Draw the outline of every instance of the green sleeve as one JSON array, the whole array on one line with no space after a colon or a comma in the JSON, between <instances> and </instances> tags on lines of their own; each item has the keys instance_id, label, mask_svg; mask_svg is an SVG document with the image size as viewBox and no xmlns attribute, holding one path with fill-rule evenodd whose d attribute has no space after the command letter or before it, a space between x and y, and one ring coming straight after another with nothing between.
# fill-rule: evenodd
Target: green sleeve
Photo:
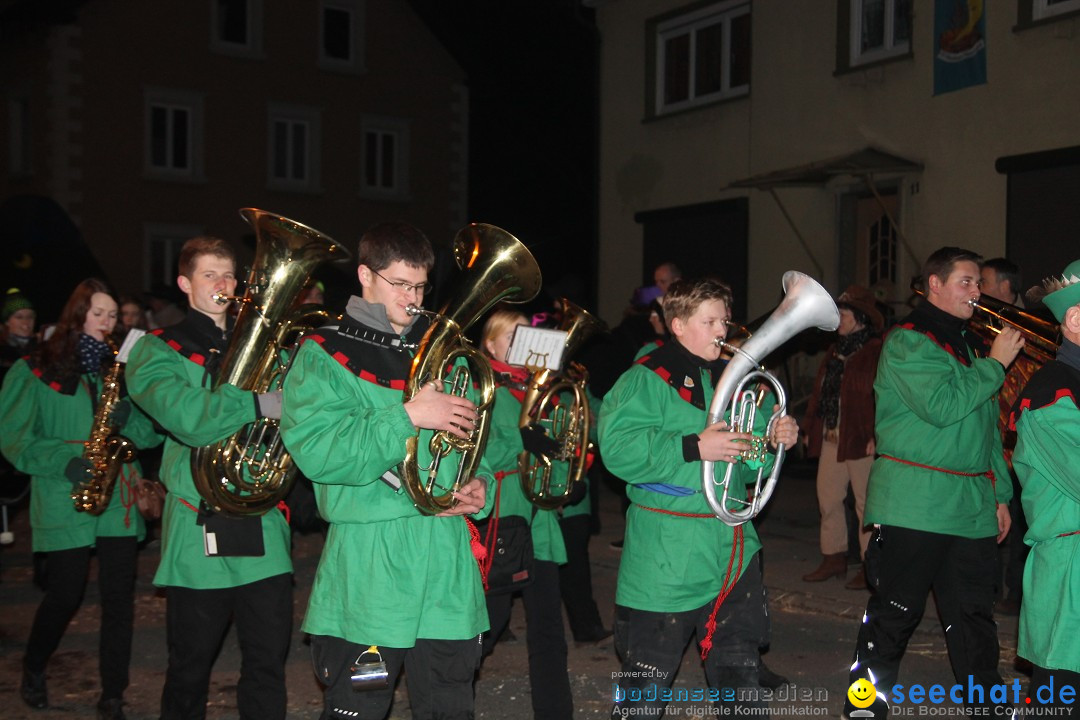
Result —
<instances>
[{"instance_id":1,"label":"green sleeve","mask_svg":"<svg viewBox=\"0 0 1080 720\"><path fill-rule=\"evenodd\" d=\"M19 471L34 476L62 476L69 460L83 455L85 441L90 429L89 418L82 432L70 438L50 437L44 430L42 414L64 412L61 405L67 397L49 388L33 373L25 360L20 360L7 372L0 395L0 416L3 420L0 445L4 455Z\"/></svg>"},{"instance_id":2,"label":"green sleeve","mask_svg":"<svg viewBox=\"0 0 1080 720\"><path fill-rule=\"evenodd\" d=\"M1024 458L1030 465L1034 459L1039 472L1056 490L1076 503L1080 503L1080 475L1073 464L1080 455L1080 416L1074 401L1068 398L1061 398L1052 405L1036 410L1025 411L1017 424L1018 434L1024 444Z\"/></svg>"},{"instance_id":3,"label":"green sleeve","mask_svg":"<svg viewBox=\"0 0 1080 720\"><path fill-rule=\"evenodd\" d=\"M404 408L401 392L359 380L326 353L317 343L309 342L302 346L284 383L281 430L286 445L300 468L313 482L331 485L364 485L379 481L382 474L404 460L406 440L415 434L416 430Z\"/></svg>"},{"instance_id":4,"label":"green sleeve","mask_svg":"<svg viewBox=\"0 0 1080 720\"><path fill-rule=\"evenodd\" d=\"M936 427L946 427L958 422L985 404L1000 388L1004 379L1004 369L1000 363L990 358L975 358L970 366L963 366L923 334L899 329L889 336L880 360L875 387L885 384L891 386L907 408L923 421Z\"/></svg>"},{"instance_id":5,"label":"green sleeve","mask_svg":"<svg viewBox=\"0 0 1080 720\"><path fill-rule=\"evenodd\" d=\"M213 389L202 385L195 372L202 373L202 369L169 347L156 336L146 335L137 342L132 350L127 368L128 389L135 402L182 444L192 447L203 446L222 440L257 418L253 393L225 384Z\"/></svg>"},{"instance_id":6,"label":"green sleeve","mask_svg":"<svg viewBox=\"0 0 1080 720\"><path fill-rule=\"evenodd\" d=\"M138 449L148 449L160 445L164 440L164 435L157 431L153 422L138 406L132 403L131 413L121 429L120 434L132 441Z\"/></svg>"},{"instance_id":7,"label":"green sleeve","mask_svg":"<svg viewBox=\"0 0 1080 720\"><path fill-rule=\"evenodd\" d=\"M622 375L604 399L599 425L599 437L605 465L611 473L630 484L654 482L661 478L674 478L686 464L682 452L682 437L690 432L700 431L704 424L704 415L693 431L677 422L678 409L669 407L668 392L658 393L650 372L637 366Z\"/></svg>"}]
</instances>

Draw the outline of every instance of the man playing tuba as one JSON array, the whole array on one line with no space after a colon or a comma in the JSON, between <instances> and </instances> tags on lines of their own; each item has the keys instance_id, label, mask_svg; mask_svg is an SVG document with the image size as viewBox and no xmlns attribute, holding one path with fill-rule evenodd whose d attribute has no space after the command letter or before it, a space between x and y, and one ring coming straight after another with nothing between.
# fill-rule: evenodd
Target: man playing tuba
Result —
<instances>
[{"instance_id":1,"label":"man playing tuba","mask_svg":"<svg viewBox=\"0 0 1080 720\"><path fill-rule=\"evenodd\" d=\"M363 293L349 300L341 321L306 336L284 385L283 438L300 470L313 481L320 514L331 524L302 629L311 634L313 658L318 679L325 687L323 719L381 720L390 710L395 681L403 666L407 671L413 717L472 718L472 681L481 654L480 635L488 626L481 576L471 545L471 525L459 516L484 509L487 484L493 478L481 460L481 478L470 478L455 494L457 504L434 517L417 510L395 471L419 428L441 431L466 439L479 418L472 400L445 392L434 382L427 383L406 403L403 396L415 348L427 329L427 319L408 310L423 303L434 258L429 240L415 227L398 222L375 225L360 239L357 270ZM437 479L456 474L453 460L444 458Z\"/></svg>"},{"instance_id":2,"label":"man playing tuba","mask_svg":"<svg viewBox=\"0 0 1080 720\"><path fill-rule=\"evenodd\" d=\"M211 670L231 618L234 614L243 663L236 696L240 718L283 719L286 713L285 664L292 628L292 572L289 527L282 513L272 509L267 515L227 518L208 511L192 479L191 456L193 449L225 438L258 418L280 416L280 393L256 394L225 383L215 388L213 381L232 332L232 320L219 295L233 296L236 287L235 256L230 246L220 238L198 237L186 241L180 252L178 286L187 295L190 308L184 321L140 338L132 350L126 374L132 399L168 432L160 474L169 491L164 509L161 559L154 583L167 588L168 667L162 697L162 719L204 717Z\"/></svg>"}]
</instances>

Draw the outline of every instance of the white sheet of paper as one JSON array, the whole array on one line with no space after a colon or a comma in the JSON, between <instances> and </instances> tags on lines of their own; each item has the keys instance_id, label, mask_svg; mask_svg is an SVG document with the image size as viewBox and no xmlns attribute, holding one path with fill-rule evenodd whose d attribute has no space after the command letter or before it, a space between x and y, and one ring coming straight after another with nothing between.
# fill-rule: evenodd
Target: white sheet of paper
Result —
<instances>
[{"instance_id":1,"label":"white sheet of paper","mask_svg":"<svg viewBox=\"0 0 1080 720\"><path fill-rule=\"evenodd\" d=\"M563 358L563 354L568 333L564 331L520 325L516 329L511 343L506 362L511 365L524 366L532 370L543 369L560 370Z\"/></svg>"},{"instance_id":2,"label":"white sheet of paper","mask_svg":"<svg viewBox=\"0 0 1080 720\"><path fill-rule=\"evenodd\" d=\"M132 328L128 333L118 351L116 360L121 363L126 363L129 355L136 341L147 333L141 329Z\"/></svg>"}]
</instances>

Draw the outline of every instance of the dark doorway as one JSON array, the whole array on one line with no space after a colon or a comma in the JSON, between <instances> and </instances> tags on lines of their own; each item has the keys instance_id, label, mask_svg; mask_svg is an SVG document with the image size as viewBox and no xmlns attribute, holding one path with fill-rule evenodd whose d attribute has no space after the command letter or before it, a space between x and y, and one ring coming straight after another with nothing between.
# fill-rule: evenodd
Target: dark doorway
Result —
<instances>
[{"instance_id":1,"label":"dark doorway","mask_svg":"<svg viewBox=\"0 0 1080 720\"><path fill-rule=\"evenodd\" d=\"M998 171L1007 174L1006 256L1021 267L1024 290L1039 284L1043 278L1058 274L1078 256L1076 228L1080 227L1080 157L1080 146L1056 150L1001 158L995 163Z\"/></svg>"},{"instance_id":2,"label":"dark doorway","mask_svg":"<svg viewBox=\"0 0 1080 720\"><path fill-rule=\"evenodd\" d=\"M745 320L747 294L748 232L748 198L737 198L732 200L718 201L637 213L634 219L643 226L643 285L653 285L653 270L662 262L674 262L681 270L684 278L692 279L707 276L715 276L731 285L734 299L733 317Z\"/></svg>"}]
</instances>

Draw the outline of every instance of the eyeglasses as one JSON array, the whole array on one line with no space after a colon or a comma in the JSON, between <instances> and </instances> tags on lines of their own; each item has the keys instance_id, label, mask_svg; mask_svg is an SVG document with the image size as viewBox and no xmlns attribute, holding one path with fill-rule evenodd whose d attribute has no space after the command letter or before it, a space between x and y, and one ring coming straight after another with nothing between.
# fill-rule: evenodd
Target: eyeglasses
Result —
<instances>
[{"instance_id":1,"label":"eyeglasses","mask_svg":"<svg viewBox=\"0 0 1080 720\"><path fill-rule=\"evenodd\" d=\"M395 289L403 294L408 293L411 289L419 295L429 294L433 288L432 284L427 282L420 284L412 284L405 282L398 282L390 281L372 268L373 273L382 279Z\"/></svg>"}]
</instances>

